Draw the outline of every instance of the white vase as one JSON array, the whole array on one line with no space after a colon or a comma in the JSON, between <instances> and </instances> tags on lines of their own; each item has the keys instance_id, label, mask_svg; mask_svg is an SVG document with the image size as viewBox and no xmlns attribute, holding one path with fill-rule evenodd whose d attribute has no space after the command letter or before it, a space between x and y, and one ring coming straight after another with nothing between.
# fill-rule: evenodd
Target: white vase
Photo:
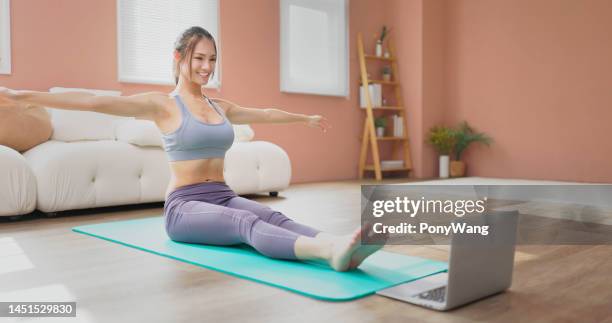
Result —
<instances>
[{"instance_id":1,"label":"white vase","mask_svg":"<svg viewBox=\"0 0 612 323\"><path fill-rule=\"evenodd\" d=\"M447 155L441 155L439 158L439 177L442 178L448 178L449 176L449 156Z\"/></svg>"},{"instance_id":2,"label":"white vase","mask_svg":"<svg viewBox=\"0 0 612 323\"><path fill-rule=\"evenodd\" d=\"M376 50L375 48L376 55L377 57L381 57L383 55L382 51L383 51L382 47L382 43L379 39L376 43Z\"/></svg>"},{"instance_id":3,"label":"white vase","mask_svg":"<svg viewBox=\"0 0 612 323\"><path fill-rule=\"evenodd\" d=\"M383 137L384 135L385 128L383 127L377 127L376 129L376 133L377 137Z\"/></svg>"}]
</instances>

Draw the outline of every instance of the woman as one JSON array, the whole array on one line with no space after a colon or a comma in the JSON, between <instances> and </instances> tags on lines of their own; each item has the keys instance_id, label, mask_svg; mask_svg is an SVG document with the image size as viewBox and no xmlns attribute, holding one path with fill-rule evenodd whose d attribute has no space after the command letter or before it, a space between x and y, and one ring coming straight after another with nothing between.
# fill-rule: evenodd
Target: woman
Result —
<instances>
[{"instance_id":1,"label":"woman","mask_svg":"<svg viewBox=\"0 0 612 323\"><path fill-rule=\"evenodd\" d=\"M0 87L0 103L32 104L57 108L92 111L153 121L161 131L172 174L166 195L164 210L167 234L173 241L220 245L247 243L266 256L282 259L309 260L326 263L335 270L344 271L356 268L367 256L380 249L381 245L360 245L361 234L370 231L370 225L347 236L334 236L295 222L267 206L237 195L224 183L223 170L225 153L233 143L234 133L231 124L303 122L312 127L319 127L325 131L329 128L326 119L318 115L309 116L290 113L276 109L264 109L244 108L226 100L212 99L203 94L201 89L209 80L215 71L216 45L212 35L201 27L191 27L180 36L175 45L174 58L175 90L169 94L154 92L118 97L105 97L84 93L52 93L28 91L16 91Z\"/></svg>"}]
</instances>

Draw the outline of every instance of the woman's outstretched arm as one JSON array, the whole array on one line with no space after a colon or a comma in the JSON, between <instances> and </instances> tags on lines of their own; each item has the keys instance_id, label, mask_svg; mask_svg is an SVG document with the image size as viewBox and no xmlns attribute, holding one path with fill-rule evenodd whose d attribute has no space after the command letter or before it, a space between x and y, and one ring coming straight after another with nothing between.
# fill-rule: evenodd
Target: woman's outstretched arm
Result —
<instances>
[{"instance_id":1,"label":"woman's outstretched arm","mask_svg":"<svg viewBox=\"0 0 612 323\"><path fill-rule=\"evenodd\" d=\"M130 96L97 96L91 93L77 92L53 93L22 90L18 91L0 87L0 104L14 103L21 104L26 104L70 110L90 111L122 116L137 117L137 118L154 120L162 110L164 105L163 101L166 95L162 93L153 92L138 94Z\"/></svg>"},{"instance_id":2,"label":"woman's outstretched arm","mask_svg":"<svg viewBox=\"0 0 612 323\"><path fill-rule=\"evenodd\" d=\"M230 101L219 99L212 99L216 102L220 104L224 107L226 115L230 122L236 124L267 123L284 123L301 122L313 127L316 126L320 127L325 131L330 127L327 121L327 119L319 115L308 115L291 113L279 109L271 108L262 109L256 108L250 108L242 107Z\"/></svg>"}]
</instances>

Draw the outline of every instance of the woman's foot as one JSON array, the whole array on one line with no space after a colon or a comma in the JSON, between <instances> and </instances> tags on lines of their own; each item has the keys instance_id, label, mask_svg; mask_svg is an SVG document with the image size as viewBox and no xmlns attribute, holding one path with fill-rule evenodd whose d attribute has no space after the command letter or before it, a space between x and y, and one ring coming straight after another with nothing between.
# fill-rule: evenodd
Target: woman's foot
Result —
<instances>
[{"instance_id":1,"label":"woman's foot","mask_svg":"<svg viewBox=\"0 0 612 323\"><path fill-rule=\"evenodd\" d=\"M364 226L367 230L362 231L365 236L364 239L368 236L370 244L371 243L375 242L375 244L361 245L353 254L350 261L348 270L354 270L369 256L382 248L387 241L389 237L387 233L383 234L379 234L375 239L373 239L375 234L372 230L372 224L367 224Z\"/></svg>"},{"instance_id":2,"label":"woman's foot","mask_svg":"<svg viewBox=\"0 0 612 323\"><path fill-rule=\"evenodd\" d=\"M330 239L330 235L324 238L332 241L332 249L331 256L329 260L329 264L335 271L345 271L355 269L369 256L380 249L386 241L386 238L381 244L373 245L362 245L361 242L362 235L371 237L373 233L371 224L367 224L358 229L350 235Z\"/></svg>"}]
</instances>

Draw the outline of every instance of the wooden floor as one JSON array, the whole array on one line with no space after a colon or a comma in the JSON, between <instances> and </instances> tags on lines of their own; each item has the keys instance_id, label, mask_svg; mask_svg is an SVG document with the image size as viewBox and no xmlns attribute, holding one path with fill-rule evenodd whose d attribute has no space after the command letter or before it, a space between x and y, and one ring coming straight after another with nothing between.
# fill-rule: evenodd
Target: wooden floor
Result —
<instances>
[{"instance_id":1,"label":"wooden floor","mask_svg":"<svg viewBox=\"0 0 612 323\"><path fill-rule=\"evenodd\" d=\"M29 301L36 300L59 301L76 300L78 316L78 322L313 322L481 322L612 322L612 246L517 246L513 286L509 291L446 313L436 312L376 295L347 302L330 302L320 301L266 285L253 282L72 232L72 226L119 220L159 216L162 211L161 204L154 206L90 211L50 218L41 217L12 222L0 221L0 301ZM310 184L295 184L274 198L263 195L247 196L275 208L297 221L337 234L345 234L360 225L360 184L373 184L373 181L344 181ZM386 246L385 250L446 261L449 248L444 246Z\"/></svg>"}]
</instances>

